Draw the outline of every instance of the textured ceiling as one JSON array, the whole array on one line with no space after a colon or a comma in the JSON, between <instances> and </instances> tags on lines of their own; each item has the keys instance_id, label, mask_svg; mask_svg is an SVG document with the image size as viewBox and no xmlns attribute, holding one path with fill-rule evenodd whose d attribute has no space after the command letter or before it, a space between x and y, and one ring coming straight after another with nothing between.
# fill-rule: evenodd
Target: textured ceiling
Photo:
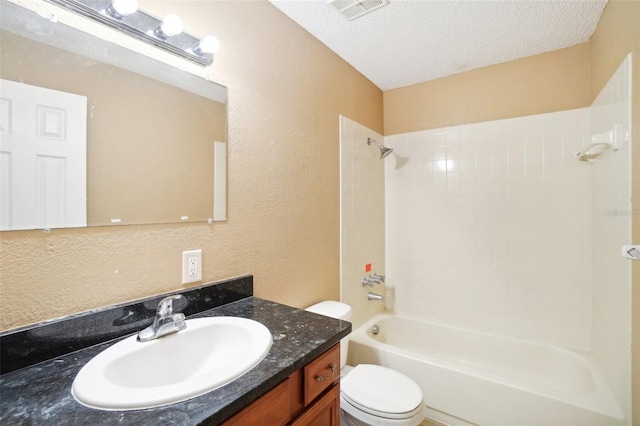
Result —
<instances>
[{"instance_id":1,"label":"textured ceiling","mask_svg":"<svg viewBox=\"0 0 640 426\"><path fill-rule=\"evenodd\" d=\"M568 47L588 41L594 31L607 0L478 0L472 1L390 0L390 4L352 21L348 21L324 0L269 0L279 9L325 44L384 91L520 58Z\"/></svg>"}]
</instances>

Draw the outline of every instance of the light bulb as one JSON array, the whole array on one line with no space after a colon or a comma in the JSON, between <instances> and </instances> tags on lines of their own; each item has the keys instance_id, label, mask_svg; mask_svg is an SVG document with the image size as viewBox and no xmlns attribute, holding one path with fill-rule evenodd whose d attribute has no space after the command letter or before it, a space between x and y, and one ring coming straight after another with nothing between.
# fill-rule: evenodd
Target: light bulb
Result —
<instances>
[{"instance_id":1,"label":"light bulb","mask_svg":"<svg viewBox=\"0 0 640 426\"><path fill-rule=\"evenodd\" d=\"M167 38L175 36L179 34L183 31L183 23L181 19L177 15L173 14L167 14L159 27L159 31L162 38Z\"/></svg>"},{"instance_id":2,"label":"light bulb","mask_svg":"<svg viewBox=\"0 0 640 426\"><path fill-rule=\"evenodd\" d=\"M108 6L107 10L114 18L121 19L136 12L138 9L138 0L113 0L109 6Z\"/></svg>"},{"instance_id":3,"label":"light bulb","mask_svg":"<svg viewBox=\"0 0 640 426\"><path fill-rule=\"evenodd\" d=\"M220 48L220 42L215 36L209 35L203 38L198 44L196 48L194 49L196 53L201 55L204 54L214 54L218 52Z\"/></svg>"}]
</instances>

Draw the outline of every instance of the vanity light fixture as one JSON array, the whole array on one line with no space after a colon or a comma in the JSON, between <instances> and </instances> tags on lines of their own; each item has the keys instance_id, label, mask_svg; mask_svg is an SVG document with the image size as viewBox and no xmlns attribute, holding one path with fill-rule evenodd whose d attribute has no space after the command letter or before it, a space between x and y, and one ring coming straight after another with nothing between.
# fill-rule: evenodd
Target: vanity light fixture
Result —
<instances>
[{"instance_id":1,"label":"vanity light fixture","mask_svg":"<svg viewBox=\"0 0 640 426\"><path fill-rule=\"evenodd\" d=\"M106 9L106 12L116 19L121 20L125 17L137 12L138 8L138 4L137 0L113 0Z\"/></svg>"},{"instance_id":2,"label":"vanity light fixture","mask_svg":"<svg viewBox=\"0 0 640 426\"><path fill-rule=\"evenodd\" d=\"M182 33L183 29L183 22L177 15L173 14L168 14L163 20L161 24L155 28L154 33L155 36L163 40L170 38Z\"/></svg>"},{"instance_id":3,"label":"vanity light fixture","mask_svg":"<svg viewBox=\"0 0 640 426\"><path fill-rule=\"evenodd\" d=\"M110 27L203 67L211 65L214 59L213 54L217 52L220 46L218 39L212 36L206 36L201 40L183 32L183 22L177 15L171 14L160 20L138 9L138 0L45 0L48 2L59 6Z\"/></svg>"},{"instance_id":4,"label":"vanity light fixture","mask_svg":"<svg viewBox=\"0 0 640 426\"><path fill-rule=\"evenodd\" d=\"M193 51L197 54L201 55L207 53L214 54L218 52L220 48L220 43L218 39L214 36L210 35L206 36L193 47Z\"/></svg>"}]
</instances>

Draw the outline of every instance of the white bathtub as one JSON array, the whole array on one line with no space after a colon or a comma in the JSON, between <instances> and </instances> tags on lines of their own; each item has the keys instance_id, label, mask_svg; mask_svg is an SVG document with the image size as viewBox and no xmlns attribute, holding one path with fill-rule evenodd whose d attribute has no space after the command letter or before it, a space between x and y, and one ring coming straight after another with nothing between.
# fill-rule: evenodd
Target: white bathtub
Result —
<instances>
[{"instance_id":1,"label":"white bathtub","mask_svg":"<svg viewBox=\"0 0 640 426\"><path fill-rule=\"evenodd\" d=\"M481 425L520 426L577 426L582 425L609 426L626 424L618 406L599 373L588 358L572 351L548 345L389 314L381 314L356 330L349 337L349 364L371 363L386 366L406 374L418 383L424 393L425 403L433 417L454 423L456 418ZM379 334L375 337L370 330L374 324L379 326Z\"/></svg>"}]
</instances>

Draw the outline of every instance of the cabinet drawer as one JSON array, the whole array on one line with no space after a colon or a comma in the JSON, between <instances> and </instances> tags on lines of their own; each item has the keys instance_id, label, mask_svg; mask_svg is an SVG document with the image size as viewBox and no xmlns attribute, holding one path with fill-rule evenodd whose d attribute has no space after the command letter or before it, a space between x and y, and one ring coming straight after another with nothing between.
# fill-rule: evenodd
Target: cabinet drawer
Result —
<instances>
[{"instance_id":1,"label":"cabinet drawer","mask_svg":"<svg viewBox=\"0 0 640 426\"><path fill-rule=\"evenodd\" d=\"M340 344L336 345L305 366L303 371L304 381L304 403L305 407L326 389L334 383L338 381L340 376Z\"/></svg>"}]
</instances>

